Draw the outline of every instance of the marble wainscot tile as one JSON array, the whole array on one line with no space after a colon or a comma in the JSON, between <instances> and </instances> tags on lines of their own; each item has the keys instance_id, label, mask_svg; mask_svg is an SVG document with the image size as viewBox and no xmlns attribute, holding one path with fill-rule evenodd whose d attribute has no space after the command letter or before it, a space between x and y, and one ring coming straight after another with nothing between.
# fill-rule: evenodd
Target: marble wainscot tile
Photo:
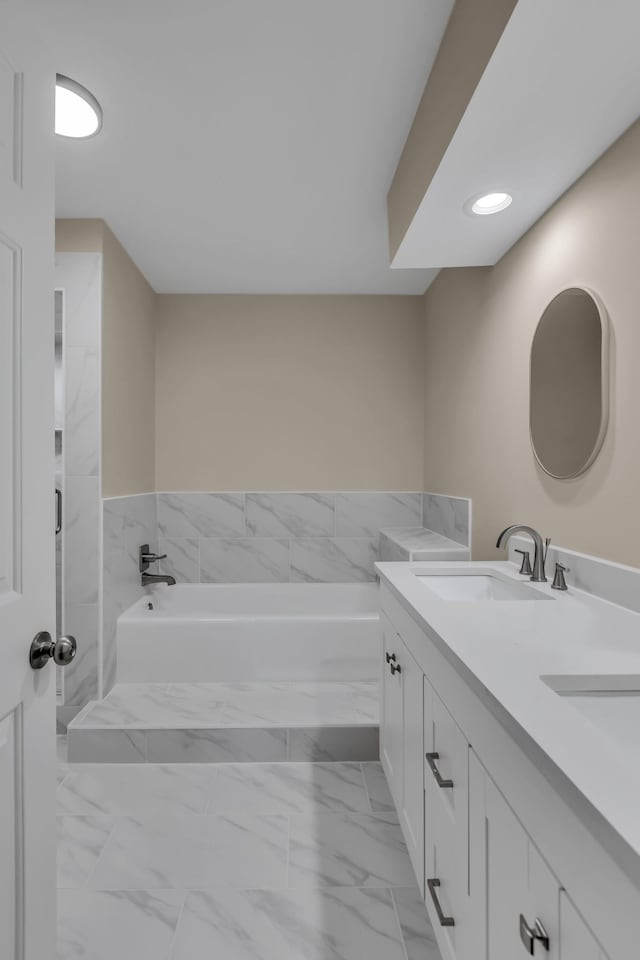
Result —
<instances>
[{"instance_id":1,"label":"marble wainscot tile","mask_svg":"<svg viewBox=\"0 0 640 960\"><path fill-rule=\"evenodd\" d=\"M379 557L382 562L406 562L410 560L410 551L407 546L399 542L394 533L395 528L380 529L379 550ZM416 530L423 528L402 528Z\"/></svg>"},{"instance_id":2,"label":"marble wainscot tile","mask_svg":"<svg viewBox=\"0 0 640 960\"><path fill-rule=\"evenodd\" d=\"M316 813L312 816L291 816L290 823L289 887L308 886L343 886L376 887L411 886L416 882L397 818L394 814Z\"/></svg>"},{"instance_id":3,"label":"marble wainscot tile","mask_svg":"<svg viewBox=\"0 0 640 960\"><path fill-rule=\"evenodd\" d=\"M378 541L377 533L375 538L367 539L342 538L338 539L303 539L291 541L291 580L295 582L354 582L375 580L374 564L378 554Z\"/></svg>"},{"instance_id":4,"label":"marble wainscot tile","mask_svg":"<svg viewBox=\"0 0 640 960\"><path fill-rule=\"evenodd\" d=\"M438 494L423 493L423 527L466 546L470 546L471 524L471 500L464 498L451 497Z\"/></svg>"},{"instance_id":5,"label":"marble wainscot tile","mask_svg":"<svg viewBox=\"0 0 640 960\"><path fill-rule=\"evenodd\" d=\"M64 291L63 303L64 317L64 337L65 347L77 346L92 347L99 350L101 329L102 273L102 255L97 253L73 253L56 253L55 262L55 285Z\"/></svg>"},{"instance_id":6,"label":"marble wainscot tile","mask_svg":"<svg viewBox=\"0 0 640 960\"><path fill-rule=\"evenodd\" d=\"M83 347L68 347L66 351L65 368L65 431L64 438L65 460L65 471L67 476L98 476L100 426L99 369L98 353L95 348Z\"/></svg>"},{"instance_id":7,"label":"marble wainscot tile","mask_svg":"<svg viewBox=\"0 0 640 960\"><path fill-rule=\"evenodd\" d=\"M67 477L64 490L66 547L65 554L65 597L67 602L78 604L92 604L98 602L99 538L99 514L98 477Z\"/></svg>"},{"instance_id":8,"label":"marble wainscot tile","mask_svg":"<svg viewBox=\"0 0 640 960\"><path fill-rule=\"evenodd\" d=\"M70 891L60 891L58 897L58 960L115 960L167 960L177 923L184 901L184 892L175 890L149 892L143 891L97 891L81 889Z\"/></svg>"},{"instance_id":9,"label":"marble wainscot tile","mask_svg":"<svg viewBox=\"0 0 640 960\"><path fill-rule=\"evenodd\" d=\"M192 960L197 957L219 957L225 960L360 960L406 960L390 890L333 888L320 890L262 891L192 891L187 894L184 910L179 922L172 955L173 960Z\"/></svg>"},{"instance_id":10,"label":"marble wainscot tile","mask_svg":"<svg viewBox=\"0 0 640 960\"><path fill-rule=\"evenodd\" d=\"M334 494L310 492L306 493L246 493L246 518L248 535L259 537L280 537L284 538L297 537L330 537L334 536L335 520Z\"/></svg>"},{"instance_id":11,"label":"marble wainscot tile","mask_svg":"<svg viewBox=\"0 0 640 960\"><path fill-rule=\"evenodd\" d=\"M103 850L115 823L114 818L102 816L72 816L57 818L57 855L58 887L73 888L84 885L92 872Z\"/></svg>"},{"instance_id":12,"label":"marble wainscot tile","mask_svg":"<svg viewBox=\"0 0 640 960\"><path fill-rule=\"evenodd\" d=\"M421 524L422 500L422 493L390 492L355 492L336 494L336 537L377 537L380 527L401 526L415 526Z\"/></svg>"},{"instance_id":13,"label":"marble wainscot tile","mask_svg":"<svg viewBox=\"0 0 640 960\"><path fill-rule=\"evenodd\" d=\"M289 541L280 539L204 539L200 541L200 582L287 582L289 578Z\"/></svg>"},{"instance_id":14,"label":"marble wainscot tile","mask_svg":"<svg viewBox=\"0 0 640 960\"><path fill-rule=\"evenodd\" d=\"M408 960L443 960L428 916L425 904L417 887L395 888L392 892Z\"/></svg>"},{"instance_id":15,"label":"marble wainscot tile","mask_svg":"<svg viewBox=\"0 0 640 960\"><path fill-rule=\"evenodd\" d=\"M288 824L287 816L207 816L182 813L178 815L153 814L119 818L90 880L90 886L95 889L154 889L223 887L281 888L286 886L287 868Z\"/></svg>"},{"instance_id":16,"label":"marble wainscot tile","mask_svg":"<svg viewBox=\"0 0 640 960\"><path fill-rule=\"evenodd\" d=\"M287 728L240 728L225 728L214 730L197 729L149 730L146 735L148 761L152 763L179 763L184 762L205 763L252 762L261 761L278 762L287 760Z\"/></svg>"},{"instance_id":17,"label":"marble wainscot tile","mask_svg":"<svg viewBox=\"0 0 640 960\"><path fill-rule=\"evenodd\" d=\"M232 492L230 493L158 493L157 498L159 536L167 538L184 538L243 537L245 533L245 493Z\"/></svg>"},{"instance_id":18,"label":"marble wainscot tile","mask_svg":"<svg viewBox=\"0 0 640 960\"><path fill-rule=\"evenodd\" d=\"M159 555L166 554L167 558L159 562L159 573L167 575L171 575L180 583L199 583L200 577L199 550L199 539L172 539L160 538L158 542Z\"/></svg>"},{"instance_id":19,"label":"marble wainscot tile","mask_svg":"<svg viewBox=\"0 0 640 960\"><path fill-rule=\"evenodd\" d=\"M209 781L209 813L242 813L247 812L300 814L313 810L368 812L368 800L359 763L279 763L274 764L226 764L216 766L216 776Z\"/></svg>"},{"instance_id":20,"label":"marble wainscot tile","mask_svg":"<svg viewBox=\"0 0 640 960\"><path fill-rule=\"evenodd\" d=\"M116 622L119 615L136 601L144 592L140 579L138 552L140 546L148 542L152 551L157 550L156 499L154 493L135 496L103 500L103 630L102 645L103 667L103 697L115 683L116 673Z\"/></svg>"},{"instance_id":21,"label":"marble wainscot tile","mask_svg":"<svg viewBox=\"0 0 640 960\"><path fill-rule=\"evenodd\" d=\"M350 726L301 727L289 729L288 760L293 761L323 762L340 761L373 761L379 757L379 726Z\"/></svg>"},{"instance_id":22,"label":"marble wainscot tile","mask_svg":"<svg viewBox=\"0 0 640 960\"><path fill-rule=\"evenodd\" d=\"M57 814L71 816L110 815L124 816L161 811L171 813L205 813L216 774L208 768L150 764L86 764L70 765L64 780L57 792Z\"/></svg>"},{"instance_id":23,"label":"marble wainscot tile","mask_svg":"<svg viewBox=\"0 0 640 960\"><path fill-rule=\"evenodd\" d=\"M368 795L371 812L395 812L395 807L386 778L381 762L375 761L373 762L366 762L361 764Z\"/></svg>"},{"instance_id":24,"label":"marble wainscot tile","mask_svg":"<svg viewBox=\"0 0 640 960\"><path fill-rule=\"evenodd\" d=\"M82 605L67 603L65 609L65 632L76 638L77 650L75 658L65 669L63 673L65 705L84 705L90 700L96 699L98 695L98 627L99 609L97 604Z\"/></svg>"}]
</instances>

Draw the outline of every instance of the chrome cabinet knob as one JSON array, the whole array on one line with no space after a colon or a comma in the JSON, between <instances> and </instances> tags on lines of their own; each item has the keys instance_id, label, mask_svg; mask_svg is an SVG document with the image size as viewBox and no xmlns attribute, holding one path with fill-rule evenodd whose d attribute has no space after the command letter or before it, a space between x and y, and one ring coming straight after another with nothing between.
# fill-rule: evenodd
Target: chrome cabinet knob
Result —
<instances>
[{"instance_id":1,"label":"chrome cabinet knob","mask_svg":"<svg viewBox=\"0 0 640 960\"><path fill-rule=\"evenodd\" d=\"M30 666L35 670L42 669L52 658L58 666L67 666L74 658L77 651L77 644L74 636L62 636L55 642L47 631L41 631L34 638L31 645L29 655Z\"/></svg>"}]
</instances>

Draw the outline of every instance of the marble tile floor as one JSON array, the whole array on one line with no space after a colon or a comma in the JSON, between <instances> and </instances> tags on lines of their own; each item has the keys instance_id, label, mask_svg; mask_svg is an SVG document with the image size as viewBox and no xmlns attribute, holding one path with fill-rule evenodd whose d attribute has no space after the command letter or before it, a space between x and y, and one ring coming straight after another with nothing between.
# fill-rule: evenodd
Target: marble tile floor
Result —
<instances>
[{"instance_id":1,"label":"marble tile floor","mask_svg":"<svg viewBox=\"0 0 640 960\"><path fill-rule=\"evenodd\" d=\"M348 761L368 761L378 757L379 696L376 682L284 682L238 683L136 683L116 685L103 700L92 702L68 726L70 757L75 763L90 760L119 762Z\"/></svg>"},{"instance_id":2,"label":"marble tile floor","mask_svg":"<svg viewBox=\"0 0 640 960\"><path fill-rule=\"evenodd\" d=\"M209 960L361 960L441 960L412 871L380 763L180 764L63 764L58 791L58 960Z\"/></svg>"}]
</instances>

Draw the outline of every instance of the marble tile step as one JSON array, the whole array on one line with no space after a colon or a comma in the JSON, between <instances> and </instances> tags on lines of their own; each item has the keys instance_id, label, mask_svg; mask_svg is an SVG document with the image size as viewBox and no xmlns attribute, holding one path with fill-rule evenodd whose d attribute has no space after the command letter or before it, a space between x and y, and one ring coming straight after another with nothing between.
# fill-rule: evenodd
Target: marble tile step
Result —
<instances>
[{"instance_id":1,"label":"marble tile step","mask_svg":"<svg viewBox=\"0 0 640 960\"><path fill-rule=\"evenodd\" d=\"M89 703L68 726L69 762L162 763L193 762L369 761L378 759L379 708L377 684L369 682L267 682L261 683L190 684L119 684L112 689L105 699Z\"/></svg>"}]
</instances>

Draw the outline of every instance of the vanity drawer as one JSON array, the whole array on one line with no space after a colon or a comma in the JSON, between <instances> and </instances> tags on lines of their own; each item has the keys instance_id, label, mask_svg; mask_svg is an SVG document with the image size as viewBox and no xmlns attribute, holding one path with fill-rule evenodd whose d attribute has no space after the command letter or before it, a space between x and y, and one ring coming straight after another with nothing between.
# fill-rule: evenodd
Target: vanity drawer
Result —
<instances>
[{"instance_id":1,"label":"vanity drawer","mask_svg":"<svg viewBox=\"0 0 640 960\"><path fill-rule=\"evenodd\" d=\"M465 960L469 917L469 746L467 740L430 684L425 680L424 698L425 702L425 836L426 902L434 927L438 928L440 944L445 960Z\"/></svg>"}]
</instances>

